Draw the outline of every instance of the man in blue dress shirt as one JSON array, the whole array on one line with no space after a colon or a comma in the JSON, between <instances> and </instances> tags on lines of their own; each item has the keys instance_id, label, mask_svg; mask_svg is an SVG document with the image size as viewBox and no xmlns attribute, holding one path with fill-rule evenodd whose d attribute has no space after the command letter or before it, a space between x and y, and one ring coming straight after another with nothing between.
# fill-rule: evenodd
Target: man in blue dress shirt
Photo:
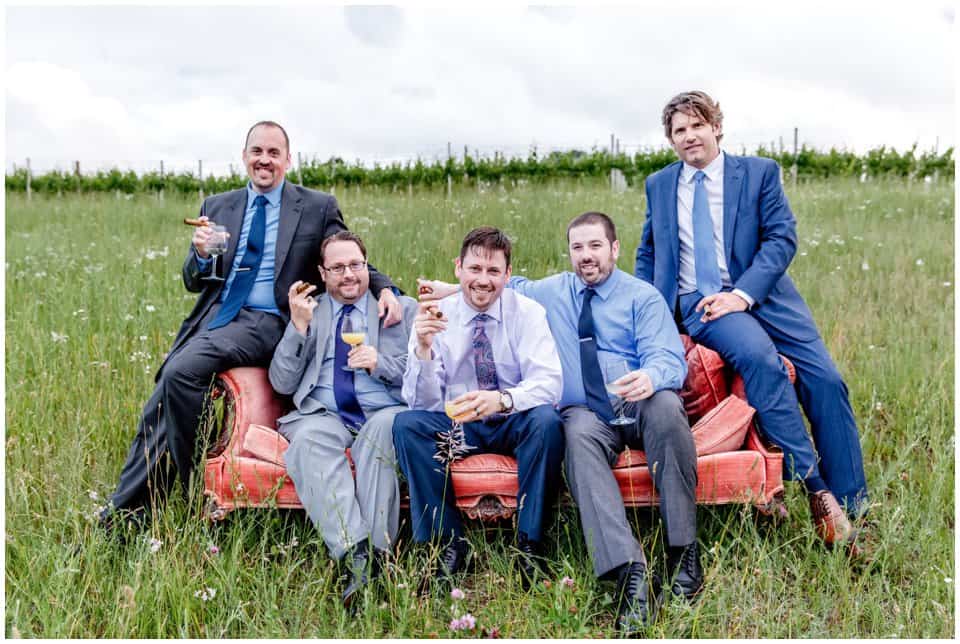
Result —
<instances>
[{"instance_id":1,"label":"man in blue dress shirt","mask_svg":"<svg viewBox=\"0 0 960 644\"><path fill-rule=\"evenodd\" d=\"M228 232L227 249L216 265L210 252L214 235L209 225L196 228L181 273L186 290L199 293L196 304L184 322L156 377L156 387L144 408L110 505L100 515L100 526L112 530L118 516L142 526L147 508L157 506L179 477L185 491L189 489L196 462L195 448L212 380L217 373L237 366L267 366L290 317L288 290L297 279L319 284L318 259L321 240L346 228L335 197L284 181L290 162L289 141L285 130L272 120L254 123L248 132L241 155L250 181L245 188L208 197L201 206L200 221L223 225ZM373 270L370 281L388 325L400 321L402 309L389 278Z\"/></svg>"},{"instance_id":2,"label":"man in blue dress shirt","mask_svg":"<svg viewBox=\"0 0 960 644\"><path fill-rule=\"evenodd\" d=\"M796 221L780 183L779 168L773 159L733 156L720 149L723 115L718 104L704 92L683 92L670 100L661 114L664 132L681 160L646 178L647 216L636 258L635 275L657 287L694 341L714 350L743 377L748 401L756 410L760 428L764 435L783 450L786 477L801 481L806 489L817 534L828 544L846 543L853 552L859 552L850 518L861 517L869 503L858 431L845 383L819 333L811 313L786 271L797 249ZM778 352L789 358L797 369L796 387L791 384ZM810 423L812 442L799 411L801 405Z\"/></svg>"},{"instance_id":3,"label":"man in blue dress shirt","mask_svg":"<svg viewBox=\"0 0 960 644\"><path fill-rule=\"evenodd\" d=\"M393 429L397 458L409 485L413 537L416 542L438 541L444 546L436 576L447 579L465 568L469 555L447 468L452 449L438 455L438 435L451 432L451 419L443 412L449 387L465 384L467 391L453 399L454 416L463 423L463 442L470 447L467 453L494 453L516 456L519 475L517 557L523 583L528 586L543 570L541 544L546 516L560 486L563 436L560 418L555 408L561 394L562 382L560 359L542 305L513 291L504 289L511 273L511 242L505 234L492 227L480 227L467 234L454 266L462 291L438 302L422 302L411 336L402 394L412 411L398 413Z\"/></svg>"},{"instance_id":4,"label":"man in blue dress shirt","mask_svg":"<svg viewBox=\"0 0 960 644\"><path fill-rule=\"evenodd\" d=\"M613 221L603 213L587 212L570 221L567 233L570 258L574 270L535 281L512 276L510 287L544 305L563 369L563 390L560 403L566 441L565 462L567 481L579 509L585 538L598 578L617 579L621 600L617 623L622 635L638 635L655 617L656 599L649 594L647 562L627 519L622 496L611 469L624 447L644 449L661 503L661 513L665 524L670 591L691 600L701 589L703 576L696 539L696 450L679 393L687 372L682 342L662 296L648 284L616 268L620 247ZM612 398L604 388L606 367L625 360L629 373L615 381L618 396ZM440 282L422 282L437 295L445 295L453 287ZM637 420L627 425L609 425L617 410Z\"/></svg>"}]
</instances>

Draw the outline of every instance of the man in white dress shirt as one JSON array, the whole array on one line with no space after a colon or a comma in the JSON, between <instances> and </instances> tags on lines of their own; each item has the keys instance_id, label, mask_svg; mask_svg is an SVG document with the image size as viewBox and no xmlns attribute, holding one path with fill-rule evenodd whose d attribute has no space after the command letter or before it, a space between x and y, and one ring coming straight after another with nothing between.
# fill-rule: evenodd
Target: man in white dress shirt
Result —
<instances>
[{"instance_id":1,"label":"man in white dress shirt","mask_svg":"<svg viewBox=\"0 0 960 644\"><path fill-rule=\"evenodd\" d=\"M451 432L452 423L443 410L448 387L465 384L467 390L452 401L457 419L463 423L463 442L470 447L467 454L494 453L515 456L519 466L517 559L525 586L543 571L541 542L545 517L560 486L564 444L561 420L555 408L562 393L561 363L542 305L505 287L511 274L509 237L494 227L480 227L466 235L454 268L462 291L438 302L422 302L413 326L402 394L411 410L397 415L393 429L397 460L409 483L413 535L415 542L438 541L444 546L437 577L448 578L464 569L470 556L449 478L449 448L437 459L439 434Z\"/></svg>"}]
</instances>

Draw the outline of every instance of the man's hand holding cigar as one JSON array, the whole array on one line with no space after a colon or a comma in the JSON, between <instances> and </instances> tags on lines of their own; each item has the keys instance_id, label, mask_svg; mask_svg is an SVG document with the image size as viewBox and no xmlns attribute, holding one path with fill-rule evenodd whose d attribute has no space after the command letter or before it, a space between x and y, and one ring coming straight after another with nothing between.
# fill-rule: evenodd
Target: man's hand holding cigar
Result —
<instances>
[{"instance_id":1,"label":"man's hand holding cigar","mask_svg":"<svg viewBox=\"0 0 960 644\"><path fill-rule=\"evenodd\" d=\"M211 228L216 222L209 221L206 216L202 216L196 219L185 218L183 221L186 225L195 227L195 230L192 239L192 243L199 257L203 259L208 259L211 255L208 249L216 232ZM224 233L223 234L229 237L229 233Z\"/></svg>"}]
</instances>

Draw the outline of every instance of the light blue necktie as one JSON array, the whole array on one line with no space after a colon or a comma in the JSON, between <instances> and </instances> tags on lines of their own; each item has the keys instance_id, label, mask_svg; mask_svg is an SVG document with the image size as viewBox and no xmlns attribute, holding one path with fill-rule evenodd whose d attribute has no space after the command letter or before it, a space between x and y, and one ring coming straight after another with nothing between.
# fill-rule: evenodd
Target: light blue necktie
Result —
<instances>
[{"instance_id":1,"label":"light blue necktie","mask_svg":"<svg viewBox=\"0 0 960 644\"><path fill-rule=\"evenodd\" d=\"M702 170L698 170L694 175L695 187L692 213L694 238L694 252L697 290L704 296L714 294L721 291L722 286L714 241L714 226L709 207L709 200L706 188L703 182L706 176Z\"/></svg>"}]
</instances>

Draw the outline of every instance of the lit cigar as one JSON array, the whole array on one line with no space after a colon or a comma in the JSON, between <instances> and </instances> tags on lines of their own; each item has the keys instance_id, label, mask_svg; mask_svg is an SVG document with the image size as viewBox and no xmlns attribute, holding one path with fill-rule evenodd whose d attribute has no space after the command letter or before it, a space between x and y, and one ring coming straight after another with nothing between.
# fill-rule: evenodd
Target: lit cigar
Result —
<instances>
[{"instance_id":1,"label":"lit cigar","mask_svg":"<svg viewBox=\"0 0 960 644\"><path fill-rule=\"evenodd\" d=\"M312 286L311 284L307 282L302 282L296 289L296 294L301 294Z\"/></svg>"},{"instance_id":2,"label":"lit cigar","mask_svg":"<svg viewBox=\"0 0 960 644\"><path fill-rule=\"evenodd\" d=\"M199 219L184 218L182 222L186 225L196 227L202 227L207 226L213 223L208 221L206 222Z\"/></svg>"},{"instance_id":3,"label":"lit cigar","mask_svg":"<svg viewBox=\"0 0 960 644\"><path fill-rule=\"evenodd\" d=\"M427 310L438 320L443 318L443 313L438 308L434 308L432 307Z\"/></svg>"},{"instance_id":4,"label":"lit cigar","mask_svg":"<svg viewBox=\"0 0 960 644\"><path fill-rule=\"evenodd\" d=\"M704 312L707 317L711 317L711 309L709 304L705 304L704 307Z\"/></svg>"}]
</instances>

